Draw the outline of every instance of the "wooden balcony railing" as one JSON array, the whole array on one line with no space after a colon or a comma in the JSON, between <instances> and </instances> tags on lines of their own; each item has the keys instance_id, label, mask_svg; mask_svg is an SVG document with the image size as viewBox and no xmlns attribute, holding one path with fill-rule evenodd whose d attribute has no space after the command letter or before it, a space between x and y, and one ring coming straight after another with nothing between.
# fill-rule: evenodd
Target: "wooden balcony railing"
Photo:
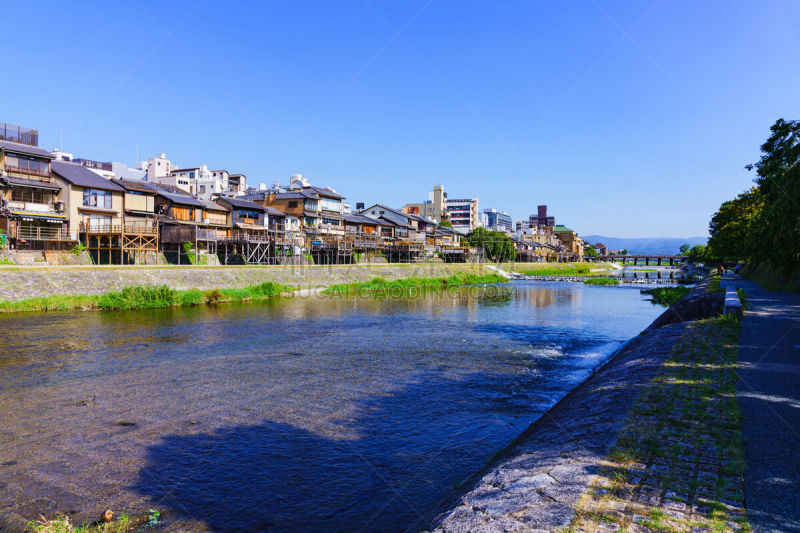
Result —
<instances>
[{"instance_id":1,"label":"wooden balcony railing","mask_svg":"<svg viewBox=\"0 0 800 533\"><path fill-rule=\"evenodd\" d=\"M69 232L59 227L36 226L30 227L23 227L16 228L16 232L11 236L18 239L56 241L67 241L71 240Z\"/></svg>"},{"instance_id":2,"label":"wooden balcony railing","mask_svg":"<svg viewBox=\"0 0 800 533\"><path fill-rule=\"evenodd\" d=\"M6 165L6 171L16 173L23 174L31 176L35 176L39 178L47 178L47 180L42 180L43 182L48 183L53 183L51 176L49 171L43 171L26 168L19 167L8 165Z\"/></svg>"},{"instance_id":3,"label":"wooden balcony railing","mask_svg":"<svg viewBox=\"0 0 800 533\"><path fill-rule=\"evenodd\" d=\"M136 235L158 235L158 230L157 226L148 224L127 223L97 224L87 224L82 222L80 225L80 232L88 234L119 235L123 234Z\"/></svg>"}]
</instances>

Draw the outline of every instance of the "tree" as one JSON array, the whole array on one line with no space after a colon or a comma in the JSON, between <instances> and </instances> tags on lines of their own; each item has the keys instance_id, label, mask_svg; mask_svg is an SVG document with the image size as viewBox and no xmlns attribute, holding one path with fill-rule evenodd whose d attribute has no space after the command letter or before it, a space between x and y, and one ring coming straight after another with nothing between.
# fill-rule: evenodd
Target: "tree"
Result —
<instances>
[{"instance_id":1,"label":"tree","mask_svg":"<svg viewBox=\"0 0 800 533\"><path fill-rule=\"evenodd\" d=\"M684 255L688 253L690 251L691 247L691 245L687 243L685 243L681 245L679 249L680 253Z\"/></svg>"},{"instance_id":2,"label":"tree","mask_svg":"<svg viewBox=\"0 0 800 533\"><path fill-rule=\"evenodd\" d=\"M691 263L698 263L703 262L707 260L706 253L706 245L696 245L691 248L687 256L687 260Z\"/></svg>"},{"instance_id":3,"label":"tree","mask_svg":"<svg viewBox=\"0 0 800 533\"><path fill-rule=\"evenodd\" d=\"M619 251L620 256L621 255L628 255L629 253L628 249L623 249Z\"/></svg>"},{"instance_id":4,"label":"tree","mask_svg":"<svg viewBox=\"0 0 800 533\"><path fill-rule=\"evenodd\" d=\"M724 202L713 216L709 225L710 236L706 253L708 259L717 262L736 262L742 260L748 260L752 257L753 243L750 236L753 230L753 222L756 215L764 206L758 189L754 187L747 191L740 194L733 200Z\"/></svg>"},{"instance_id":5,"label":"tree","mask_svg":"<svg viewBox=\"0 0 800 533\"><path fill-rule=\"evenodd\" d=\"M500 262L513 260L516 256L516 248L513 241L508 236L503 233L488 230L482 227L478 227L467 235L466 239L471 246L482 249L486 257L492 261Z\"/></svg>"},{"instance_id":6,"label":"tree","mask_svg":"<svg viewBox=\"0 0 800 533\"><path fill-rule=\"evenodd\" d=\"M439 226L444 227L452 228L453 226L450 220L444 219L439 223Z\"/></svg>"},{"instance_id":7,"label":"tree","mask_svg":"<svg viewBox=\"0 0 800 533\"><path fill-rule=\"evenodd\" d=\"M584 255L587 257L595 258L599 255L598 254L597 250L592 246L588 246L584 251Z\"/></svg>"},{"instance_id":8,"label":"tree","mask_svg":"<svg viewBox=\"0 0 800 533\"><path fill-rule=\"evenodd\" d=\"M786 121L780 118L771 128L772 134L761 147L762 157L756 164L746 166L748 170L756 170L758 177L754 180L758 186L761 202L753 216L749 229L750 251L758 249L758 257L774 267L782 269L787 278L800 270L800 218L797 214L800 210L800 121Z\"/></svg>"}]
</instances>

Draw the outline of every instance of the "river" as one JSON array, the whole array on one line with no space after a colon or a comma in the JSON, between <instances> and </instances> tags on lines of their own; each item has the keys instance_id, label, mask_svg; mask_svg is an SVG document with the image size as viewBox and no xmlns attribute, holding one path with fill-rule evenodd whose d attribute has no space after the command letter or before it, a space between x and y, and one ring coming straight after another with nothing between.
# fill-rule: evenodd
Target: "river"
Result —
<instances>
[{"instance_id":1,"label":"river","mask_svg":"<svg viewBox=\"0 0 800 533\"><path fill-rule=\"evenodd\" d=\"M107 506L118 511L158 509L173 531L398 531L417 520L452 488L477 470L626 340L638 334L661 312L632 287L591 287L575 283L517 282L502 286L472 287L400 299L337 297L286 298L257 303L121 312L68 312L0 317L0 510L30 519L71 511L77 521L97 517Z\"/></svg>"}]
</instances>

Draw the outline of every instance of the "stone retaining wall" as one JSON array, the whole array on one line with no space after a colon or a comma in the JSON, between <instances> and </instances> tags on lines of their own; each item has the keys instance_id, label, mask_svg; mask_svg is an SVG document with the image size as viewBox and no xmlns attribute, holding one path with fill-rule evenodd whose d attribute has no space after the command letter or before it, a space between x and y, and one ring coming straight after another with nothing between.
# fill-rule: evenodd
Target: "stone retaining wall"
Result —
<instances>
[{"instance_id":1,"label":"stone retaining wall","mask_svg":"<svg viewBox=\"0 0 800 533\"><path fill-rule=\"evenodd\" d=\"M300 265L270 266L178 267L174 266L158 267L58 267L24 268L0 267L0 300L14 301L34 297L56 295L81 295L98 294L111 290L119 290L127 286L156 285L165 284L174 289L204 289L243 287L269 281L276 282L301 288L322 287L334 284L364 281L377 277L393 280L415 276L420 277L435 277L452 275L458 272L494 273L483 265L451 264L414 264L410 265L389 264L305 266Z\"/></svg>"}]
</instances>

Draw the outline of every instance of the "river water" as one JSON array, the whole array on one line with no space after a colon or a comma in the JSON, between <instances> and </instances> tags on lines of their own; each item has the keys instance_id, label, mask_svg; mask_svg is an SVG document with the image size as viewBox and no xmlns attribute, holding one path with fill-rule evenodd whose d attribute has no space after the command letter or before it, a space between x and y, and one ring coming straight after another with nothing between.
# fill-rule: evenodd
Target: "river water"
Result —
<instances>
[{"instance_id":1,"label":"river water","mask_svg":"<svg viewBox=\"0 0 800 533\"><path fill-rule=\"evenodd\" d=\"M0 317L0 515L11 512L29 519L58 512L71 512L77 521L97 517L107 506L117 511L159 509L173 531L398 531L415 521L458 483L467 478L631 336L639 334L661 311L631 287L589 287L575 283L517 282L503 286L473 287L406 298L307 297L211 307L118 312L73 312Z\"/></svg>"}]
</instances>

